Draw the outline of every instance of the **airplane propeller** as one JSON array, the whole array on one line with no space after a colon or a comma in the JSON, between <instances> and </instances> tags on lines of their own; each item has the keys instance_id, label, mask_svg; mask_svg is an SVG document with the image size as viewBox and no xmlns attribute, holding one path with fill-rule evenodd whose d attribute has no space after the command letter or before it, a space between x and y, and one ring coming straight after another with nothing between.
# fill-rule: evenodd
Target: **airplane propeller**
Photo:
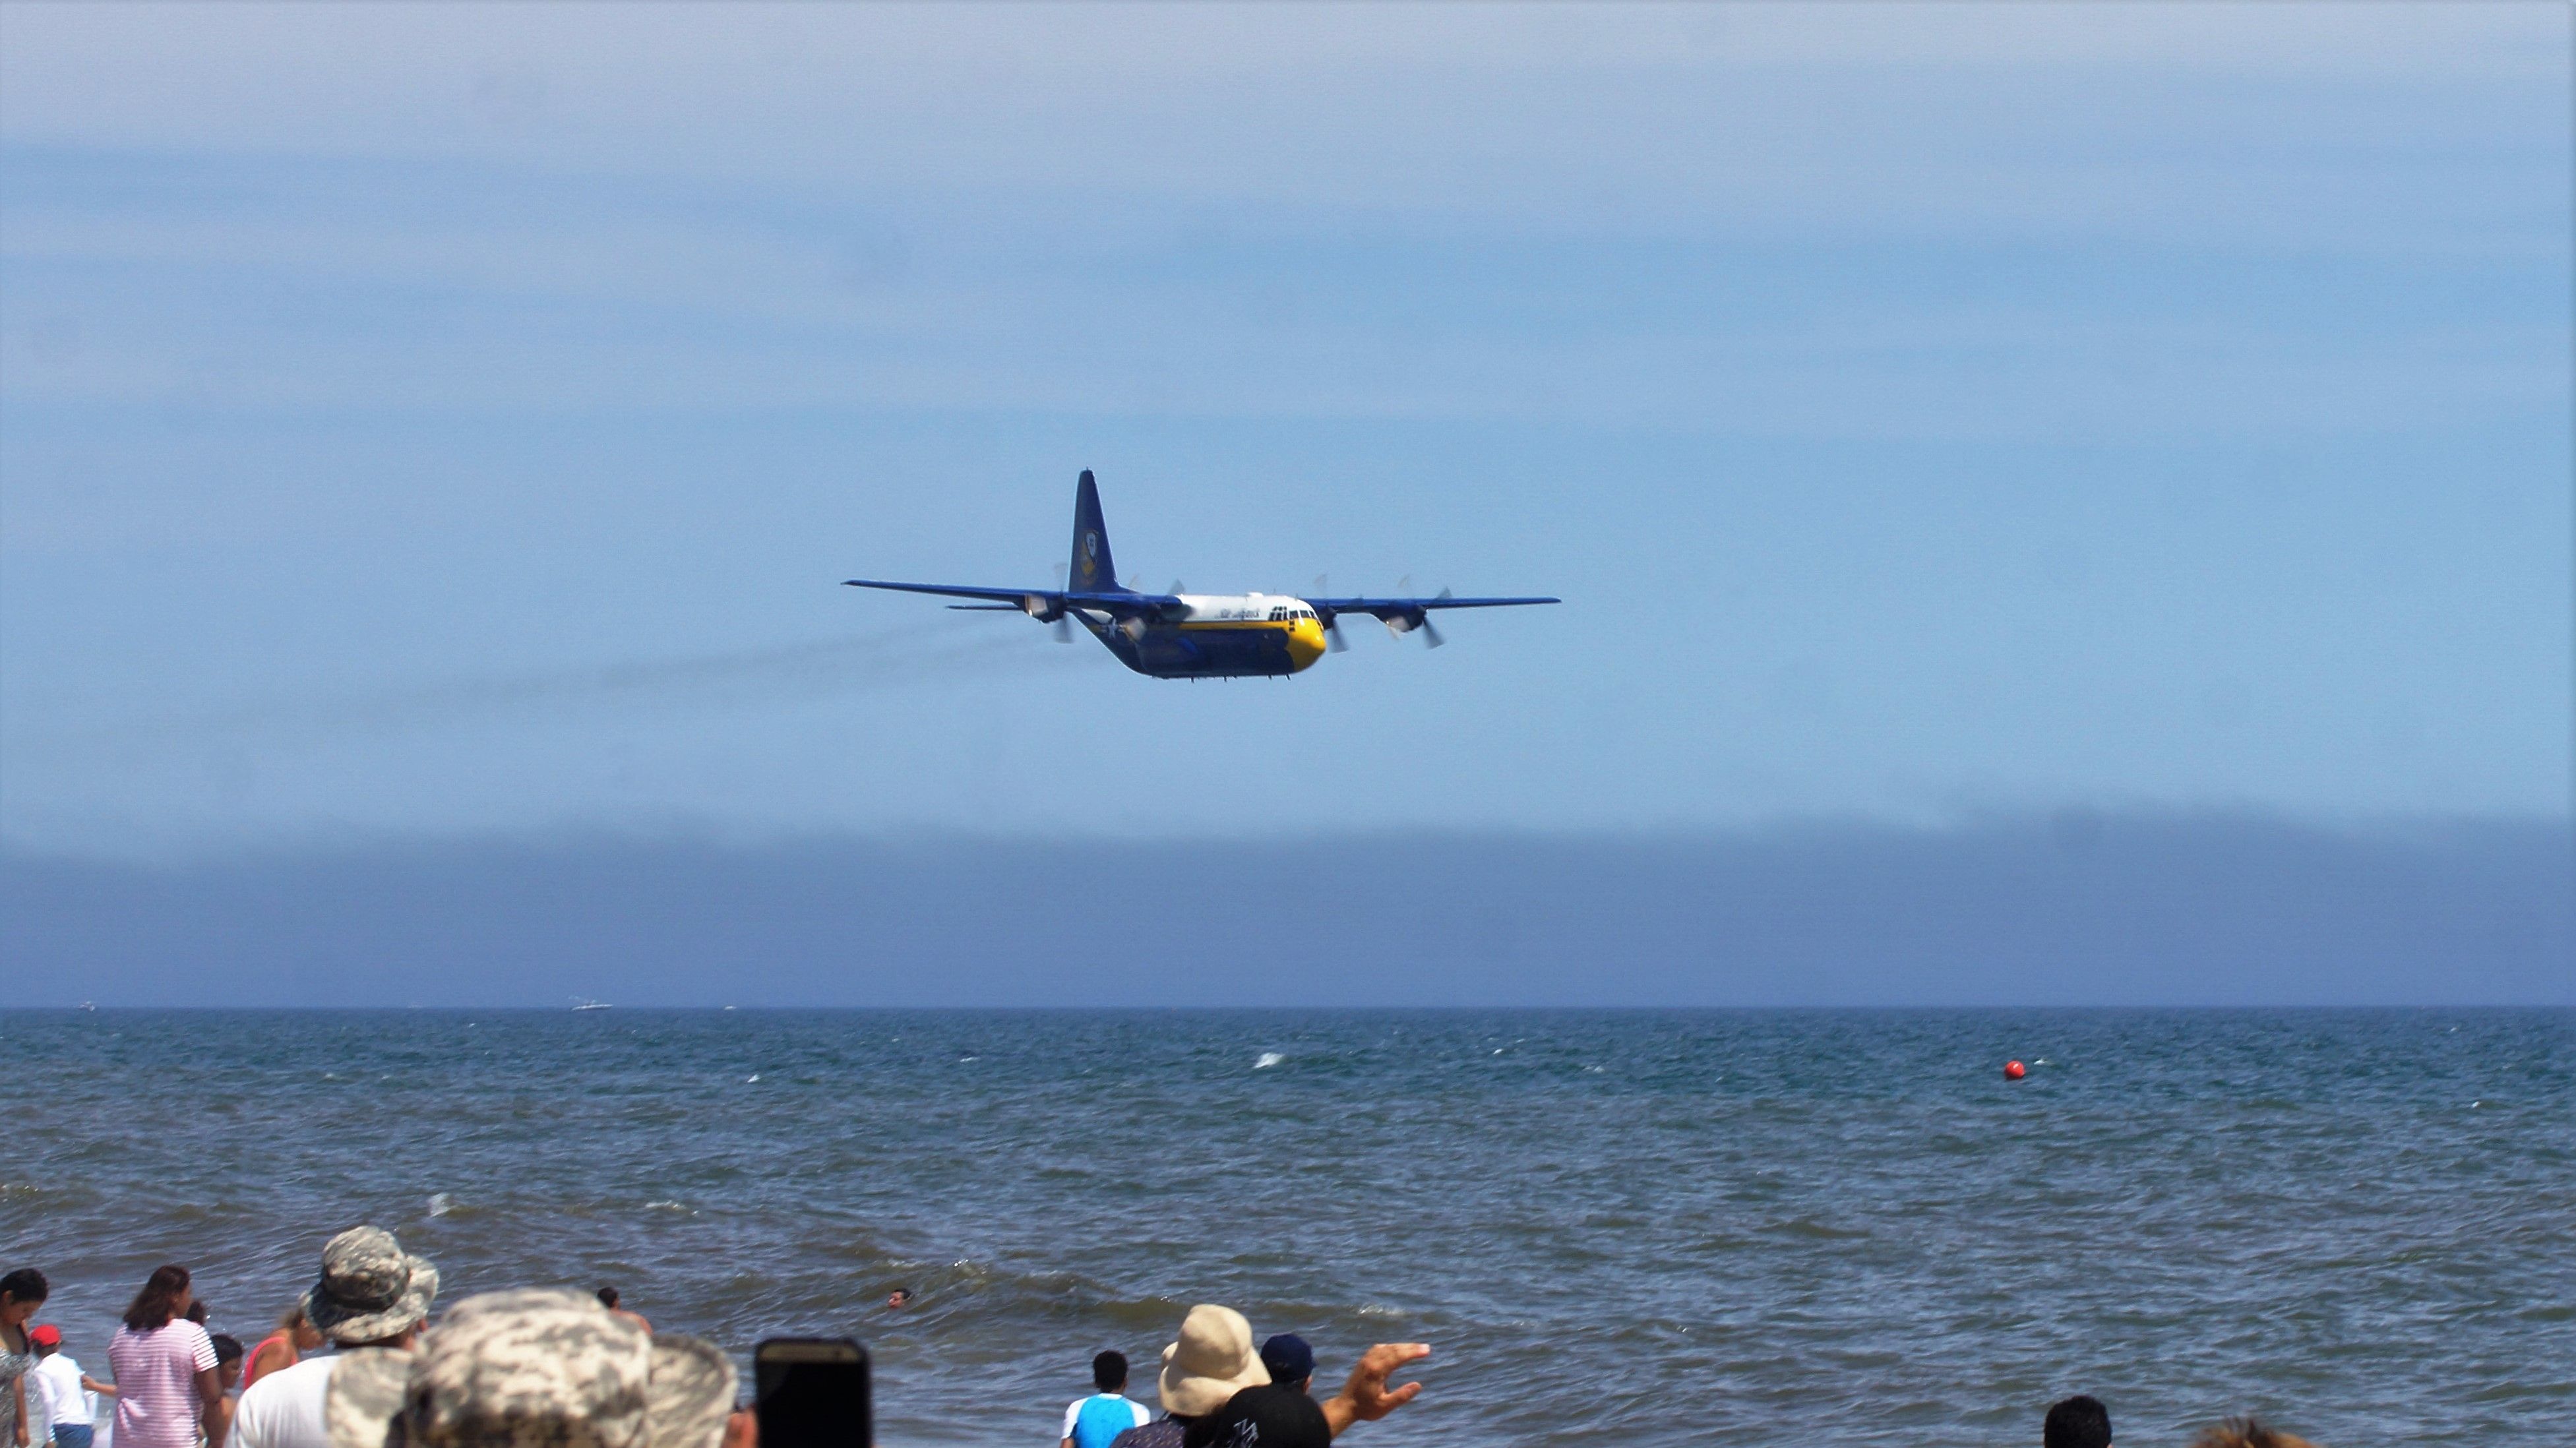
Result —
<instances>
[{"instance_id":1,"label":"airplane propeller","mask_svg":"<svg viewBox=\"0 0 2576 1448\"><path fill-rule=\"evenodd\" d=\"M1402 615L1381 618L1381 622L1387 627L1391 637L1399 639L1416 626L1416 619ZM1411 575L1404 575L1399 579L1394 591L1397 596L1406 596L1410 594Z\"/></svg>"},{"instance_id":2,"label":"airplane propeller","mask_svg":"<svg viewBox=\"0 0 2576 1448\"><path fill-rule=\"evenodd\" d=\"M1051 633L1054 641L1060 644L1070 643L1072 639L1070 619L1070 610L1063 610L1051 623ZM1069 564L1060 563L1055 566L1056 591L1060 593L1065 590Z\"/></svg>"},{"instance_id":3,"label":"airplane propeller","mask_svg":"<svg viewBox=\"0 0 2576 1448\"><path fill-rule=\"evenodd\" d=\"M1321 620L1329 651L1338 653L1347 650L1348 644L1339 627L1338 614L1328 611L1321 611ZM1310 594L1315 598L1329 595L1328 575L1319 574L1312 583Z\"/></svg>"},{"instance_id":4,"label":"airplane propeller","mask_svg":"<svg viewBox=\"0 0 2576 1448\"><path fill-rule=\"evenodd\" d=\"M1427 648L1443 647L1445 640L1432 623L1427 611L1417 611L1396 614L1383 620L1391 635L1399 638L1410 632L1421 631ZM1411 579L1408 575L1399 580L1396 592L1400 596L1409 596ZM1445 600L1453 596L1452 590L1445 586L1435 598Z\"/></svg>"}]
</instances>

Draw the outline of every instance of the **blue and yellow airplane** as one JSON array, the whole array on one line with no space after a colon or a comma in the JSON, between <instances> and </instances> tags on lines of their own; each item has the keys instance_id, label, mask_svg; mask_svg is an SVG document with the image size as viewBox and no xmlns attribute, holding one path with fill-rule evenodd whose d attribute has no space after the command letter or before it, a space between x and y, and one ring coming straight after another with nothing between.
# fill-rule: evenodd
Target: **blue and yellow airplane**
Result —
<instances>
[{"instance_id":1,"label":"blue and yellow airplane","mask_svg":"<svg viewBox=\"0 0 2576 1448\"><path fill-rule=\"evenodd\" d=\"M1055 626L1059 640L1070 641L1069 622L1078 622L1133 671L1162 678L1291 676L1345 646L1337 622L1344 613L1378 617L1395 636L1420 631L1429 647L1443 643L1428 614L1443 609L1555 604L1554 597L1418 597L1301 598L1266 594L1198 595L1182 593L1179 583L1167 594L1144 594L1118 584L1093 473L1085 469L1078 479L1070 571L1065 589L1053 591L851 579L849 586L988 600L951 609L1018 612Z\"/></svg>"}]
</instances>

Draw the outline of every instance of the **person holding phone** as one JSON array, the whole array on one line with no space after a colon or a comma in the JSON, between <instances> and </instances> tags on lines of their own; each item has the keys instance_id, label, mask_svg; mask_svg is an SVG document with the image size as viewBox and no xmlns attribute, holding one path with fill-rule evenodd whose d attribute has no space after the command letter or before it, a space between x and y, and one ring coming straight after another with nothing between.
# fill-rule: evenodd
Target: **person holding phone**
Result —
<instances>
[{"instance_id":1,"label":"person holding phone","mask_svg":"<svg viewBox=\"0 0 2576 1448\"><path fill-rule=\"evenodd\" d=\"M778 1338L761 1341L754 1353L757 1399L755 1422L757 1441L768 1448L873 1448L870 1363L864 1348L850 1338Z\"/></svg>"}]
</instances>

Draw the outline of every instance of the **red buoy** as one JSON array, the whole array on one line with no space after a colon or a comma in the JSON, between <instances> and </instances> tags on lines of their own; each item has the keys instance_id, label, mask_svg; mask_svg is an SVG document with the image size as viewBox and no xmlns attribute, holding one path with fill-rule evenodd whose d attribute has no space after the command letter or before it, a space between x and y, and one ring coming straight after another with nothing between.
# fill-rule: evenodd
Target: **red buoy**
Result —
<instances>
[{"instance_id":1,"label":"red buoy","mask_svg":"<svg viewBox=\"0 0 2576 1448\"><path fill-rule=\"evenodd\" d=\"M2017 1081L2023 1079L2026 1074L2026 1069L2023 1063L2017 1059L2008 1061L2004 1068L2004 1075L2007 1080Z\"/></svg>"}]
</instances>

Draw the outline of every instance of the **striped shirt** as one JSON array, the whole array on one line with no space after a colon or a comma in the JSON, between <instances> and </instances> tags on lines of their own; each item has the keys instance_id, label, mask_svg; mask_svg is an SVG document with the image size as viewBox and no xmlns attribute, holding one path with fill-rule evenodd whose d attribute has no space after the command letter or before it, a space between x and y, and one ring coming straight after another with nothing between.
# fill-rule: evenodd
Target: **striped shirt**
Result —
<instances>
[{"instance_id":1,"label":"striped shirt","mask_svg":"<svg viewBox=\"0 0 2576 1448\"><path fill-rule=\"evenodd\" d=\"M194 1374L216 1366L216 1353L205 1329L183 1319L174 1319L163 1327L140 1332L120 1326L110 1340L109 1359L119 1393L114 1419L114 1440L122 1448L196 1448L202 1409Z\"/></svg>"}]
</instances>

